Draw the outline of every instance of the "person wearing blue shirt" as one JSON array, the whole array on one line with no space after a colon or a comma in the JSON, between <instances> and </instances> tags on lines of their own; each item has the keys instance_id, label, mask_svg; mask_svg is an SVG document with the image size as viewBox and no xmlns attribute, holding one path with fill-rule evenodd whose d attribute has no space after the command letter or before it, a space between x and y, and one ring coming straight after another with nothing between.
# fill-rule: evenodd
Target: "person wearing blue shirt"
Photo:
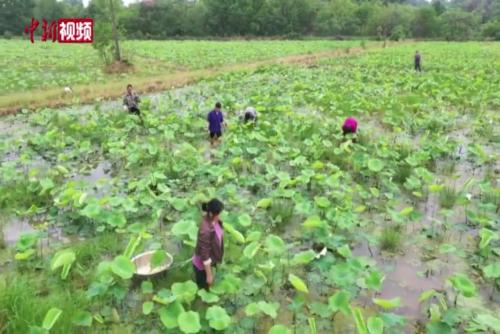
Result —
<instances>
[{"instance_id":1,"label":"person wearing blue shirt","mask_svg":"<svg viewBox=\"0 0 500 334\"><path fill-rule=\"evenodd\" d=\"M217 102L214 109L208 113L207 119L208 123L208 128L210 136L211 145L214 145L218 139L222 136L222 126L224 123L224 119L223 115L221 111L221 103Z\"/></svg>"}]
</instances>

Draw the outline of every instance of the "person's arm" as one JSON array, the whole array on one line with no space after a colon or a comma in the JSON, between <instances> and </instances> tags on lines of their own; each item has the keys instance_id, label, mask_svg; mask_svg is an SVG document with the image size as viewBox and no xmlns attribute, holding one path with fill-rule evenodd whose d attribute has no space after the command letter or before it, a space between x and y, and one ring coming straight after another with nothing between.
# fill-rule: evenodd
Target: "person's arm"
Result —
<instances>
[{"instance_id":1,"label":"person's arm","mask_svg":"<svg viewBox=\"0 0 500 334\"><path fill-rule=\"evenodd\" d=\"M204 267L205 269L207 282L208 286L211 286L213 284L214 280L213 274L211 269L211 265L205 265L204 263Z\"/></svg>"},{"instance_id":2,"label":"person's arm","mask_svg":"<svg viewBox=\"0 0 500 334\"><path fill-rule=\"evenodd\" d=\"M140 102L140 99L138 95L136 93L135 97L135 100L136 104Z\"/></svg>"}]
</instances>

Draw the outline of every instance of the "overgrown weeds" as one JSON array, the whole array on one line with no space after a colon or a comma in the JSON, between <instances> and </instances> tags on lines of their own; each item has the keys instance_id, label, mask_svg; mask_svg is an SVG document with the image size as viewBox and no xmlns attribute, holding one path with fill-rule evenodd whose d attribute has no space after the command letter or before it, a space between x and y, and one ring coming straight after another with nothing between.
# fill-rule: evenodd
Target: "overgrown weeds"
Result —
<instances>
[{"instance_id":1,"label":"overgrown weeds","mask_svg":"<svg viewBox=\"0 0 500 334\"><path fill-rule=\"evenodd\" d=\"M1 224L0 226L0 250L6 248L5 238L3 230Z\"/></svg>"},{"instance_id":2,"label":"overgrown weeds","mask_svg":"<svg viewBox=\"0 0 500 334\"><path fill-rule=\"evenodd\" d=\"M412 170L413 170L411 166L405 163L399 166L398 166L395 172L394 179L397 182L401 184L403 184L406 182L407 178L411 176Z\"/></svg>"},{"instance_id":3,"label":"overgrown weeds","mask_svg":"<svg viewBox=\"0 0 500 334\"><path fill-rule=\"evenodd\" d=\"M442 172L444 175L448 175L448 176L453 174L456 168L456 160L452 159L450 159L443 163L442 168Z\"/></svg>"},{"instance_id":4,"label":"overgrown weeds","mask_svg":"<svg viewBox=\"0 0 500 334\"><path fill-rule=\"evenodd\" d=\"M401 240L401 231L400 227L396 226L386 226L382 231L379 241L381 249L392 252L396 252L400 248Z\"/></svg>"},{"instance_id":5,"label":"overgrown weeds","mask_svg":"<svg viewBox=\"0 0 500 334\"><path fill-rule=\"evenodd\" d=\"M451 187L445 186L439 193L439 201L442 208L451 209L455 204L458 197L458 194L455 189Z\"/></svg>"},{"instance_id":6,"label":"overgrown weeds","mask_svg":"<svg viewBox=\"0 0 500 334\"><path fill-rule=\"evenodd\" d=\"M34 275L18 273L14 275L4 276L0 276L0 323L2 332L11 333L30 333L30 326L41 326L45 315L51 307L56 306L63 311L60 318L50 333L74 333L75 329L72 323L72 318L77 311L88 307L89 302L83 290L66 289L62 289L60 285L38 274Z\"/></svg>"},{"instance_id":7,"label":"overgrown weeds","mask_svg":"<svg viewBox=\"0 0 500 334\"><path fill-rule=\"evenodd\" d=\"M274 199L269 209L269 213L272 218L277 224L282 225L288 223L292 219L294 211L294 204L292 200L284 198L279 199Z\"/></svg>"},{"instance_id":8,"label":"overgrown weeds","mask_svg":"<svg viewBox=\"0 0 500 334\"><path fill-rule=\"evenodd\" d=\"M108 255L113 256L119 253L123 248L123 243L112 233L107 233L99 236L91 240L85 241L73 246L73 248L77 256L79 263L85 266L91 264L91 263L100 261L104 257Z\"/></svg>"}]
</instances>

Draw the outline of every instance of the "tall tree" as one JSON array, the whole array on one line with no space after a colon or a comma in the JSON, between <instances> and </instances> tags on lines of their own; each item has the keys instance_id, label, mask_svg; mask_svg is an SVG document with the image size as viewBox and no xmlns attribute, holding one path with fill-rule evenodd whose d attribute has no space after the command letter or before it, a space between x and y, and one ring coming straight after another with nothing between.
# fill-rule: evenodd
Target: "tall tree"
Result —
<instances>
[{"instance_id":1,"label":"tall tree","mask_svg":"<svg viewBox=\"0 0 500 334\"><path fill-rule=\"evenodd\" d=\"M210 30L214 35L223 36L232 34L232 27L228 23L228 19L231 15L231 8L233 4L233 0L204 0L204 4L207 10L206 22Z\"/></svg>"},{"instance_id":2,"label":"tall tree","mask_svg":"<svg viewBox=\"0 0 500 334\"><path fill-rule=\"evenodd\" d=\"M424 38L427 37L436 37L440 32L440 22L434 7L430 6L419 8L415 14L412 26L413 27L412 31L414 37Z\"/></svg>"},{"instance_id":3,"label":"tall tree","mask_svg":"<svg viewBox=\"0 0 500 334\"><path fill-rule=\"evenodd\" d=\"M408 36L411 30L411 23L414 16L414 11L415 7L404 5L390 5L388 6L378 7L371 18L369 24L370 30L370 34L379 36L379 38L386 38L392 36L393 32L397 32L398 38L403 38Z\"/></svg>"},{"instance_id":4,"label":"tall tree","mask_svg":"<svg viewBox=\"0 0 500 334\"><path fill-rule=\"evenodd\" d=\"M118 32L116 15L116 11L114 3L114 0L108 0L109 8L109 12L111 16L112 31L113 35L115 56L115 60L117 61L121 61L121 54L119 42L119 37Z\"/></svg>"},{"instance_id":5,"label":"tall tree","mask_svg":"<svg viewBox=\"0 0 500 334\"><path fill-rule=\"evenodd\" d=\"M325 34L338 34L353 35L357 33L358 20L357 19L356 14L358 7L355 3L350 0L331 0L319 8L319 12L316 21L316 27L318 32Z\"/></svg>"},{"instance_id":6,"label":"tall tree","mask_svg":"<svg viewBox=\"0 0 500 334\"><path fill-rule=\"evenodd\" d=\"M268 0L263 8L260 15L263 21L264 29L267 35L300 34L309 33L313 31L313 27L316 14L315 2L310 0Z\"/></svg>"},{"instance_id":7,"label":"tall tree","mask_svg":"<svg viewBox=\"0 0 500 334\"><path fill-rule=\"evenodd\" d=\"M99 52L102 58L108 63L112 60L121 61L121 52L119 40L119 31L117 18L119 10L123 8L123 4L121 0L92 0L88 8L89 15L95 19L94 36L94 41L93 45ZM109 20L111 17L111 23Z\"/></svg>"},{"instance_id":8,"label":"tall tree","mask_svg":"<svg viewBox=\"0 0 500 334\"><path fill-rule=\"evenodd\" d=\"M450 10L444 13L441 17L443 21L443 29L444 37L449 40L467 40L472 38L477 34L480 18L476 14L467 12L460 9L453 9L455 10Z\"/></svg>"},{"instance_id":9,"label":"tall tree","mask_svg":"<svg viewBox=\"0 0 500 334\"><path fill-rule=\"evenodd\" d=\"M85 9L84 9L82 0L63 0L62 3L64 11L64 16L67 17L81 17L85 16L84 13Z\"/></svg>"},{"instance_id":10,"label":"tall tree","mask_svg":"<svg viewBox=\"0 0 500 334\"><path fill-rule=\"evenodd\" d=\"M33 15L34 1L32 0L2 0L0 3L0 34L6 34L22 35L24 28L30 21Z\"/></svg>"},{"instance_id":11,"label":"tall tree","mask_svg":"<svg viewBox=\"0 0 500 334\"><path fill-rule=\"evenodd\" d=\"M64 2L71 6L83 6L83 1L81 0L63 0L63 2Z\"/></svg>"},{"instance_id":12,"label":"tall tree","mask_svg":"<svg viewBox=\"0 0 500 334\"><path fill-rule=\"evenodd\" d=\"M433 0L432 3L432 5L435 11L438 16L442 14L446 11L446 8L441 0Z\"/></svg>"},{"instance_id":13,"label":"tall tree","mask_svg":"<svg viewBox=\"0 0 500 334\"><path fill-rule=\"evenodd\" d=\"M55 0L38 0L34 9L34 13L35 17L39 20L45 19L50 22L50 21L59 19L59 18L63 17L64 11L62 3Z\"/></svg>"}]
</instances>

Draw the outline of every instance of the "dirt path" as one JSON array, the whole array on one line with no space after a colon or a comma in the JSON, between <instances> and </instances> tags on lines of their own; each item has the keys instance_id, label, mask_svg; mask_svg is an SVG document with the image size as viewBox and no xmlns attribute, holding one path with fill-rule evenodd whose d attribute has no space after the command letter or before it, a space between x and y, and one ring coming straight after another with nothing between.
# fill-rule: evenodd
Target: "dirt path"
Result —
<instances>
[{"instance_id":1,"label":"dirt path","mask_svg":"<svg viewBox=\"0 0 500 334\"><path fill-rule=\"evenodd\" d=\"M376 49L382 47L381 43L367 45L366 50L360 47L352 48L343 48L330 51L301 55L295 55L252 62L191 71L180 71L173 73L159 74L155 76L131 78L127 78L127 82L132 82L137 90L142 93L148 93L162 91L187 85L207 78L211 78L224 73L234 71L252 70L262 66L274 64L310 64L322 59L358 55L370 49ZM115 80L105 83L75 86L72 94L64 94L60 87L56 88L34 91L19 92L0 97L0 116L20 112L23 108L32 110L44 107L54 108L77 104L85 104L103 100L120 98L123 94L125 82L121 80ZM399 45L403 43L387 43L387 46Z\"/></svg>"}]
</instances>

